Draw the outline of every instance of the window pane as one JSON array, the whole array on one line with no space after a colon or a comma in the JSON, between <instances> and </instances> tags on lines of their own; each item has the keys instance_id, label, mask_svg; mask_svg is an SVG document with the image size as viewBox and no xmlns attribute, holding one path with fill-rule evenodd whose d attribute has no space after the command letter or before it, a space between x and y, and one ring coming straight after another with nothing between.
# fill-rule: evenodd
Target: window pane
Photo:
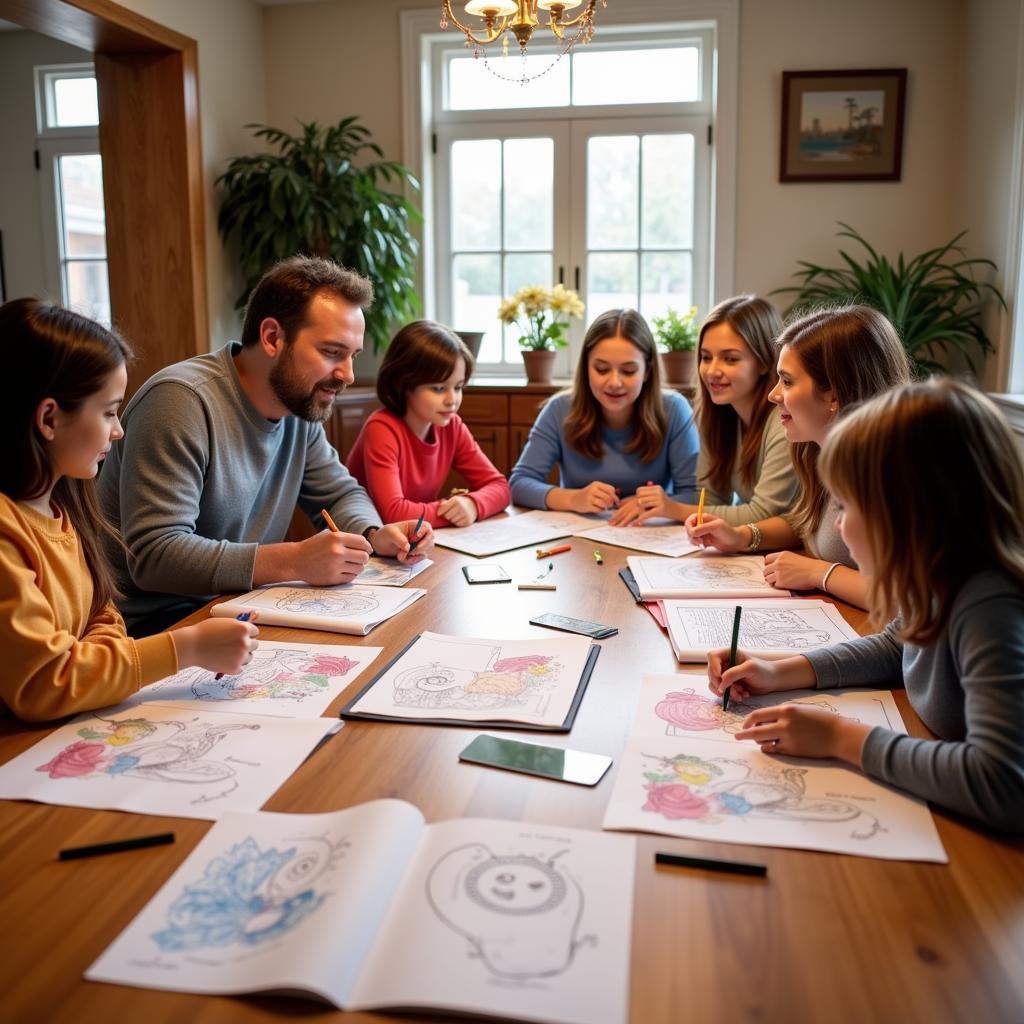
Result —
<instances>
[{"instance_id":1,"label":"window pane","mask_svg":"<svg viewBox=\"0 0 1024 1024\"><path fill-rule=\"evenodd\" d=\"M479 362L497 362L501 360L501 326L497 318L497 311L501 298L501 282L500 259L497 253L456 255L453 260L453 294L452 298L453 320L451 328L462 331L486 331L479 353Z\"/></svg>"},{"instance_id":2,"label":"window pane","mask_svg":"<svg viewBox=\"0 0 1024 1024\"><path fill-rule=\"evenodd\" d=\"M608 249L638 246L639 140L637 136L594 136L588 140L587 167L587 249Z\"/></svg>"},{"instance_id":3,"label":"window pane","mask_svg":"<svg viewBox=\"0 0 1024 1024\"><path fill-rule=\"evenodd\" d=\"M616 308L636 308L638 304L637 254L632 252L622 253L588 253L587 323L604 311Z\"/></svg>"},{"instance_id":4,"label":"window pane","mask_svg":"<svg viewBox=\"0 0 1024 1024\"><path fill-rule=\"evenodd\" d=\"M529 54L524 59L513 49L508 57L457 57L448 62L448 110L533 108L552 106L568 106L570 93L570 65L568 60L557 58L557 53ZM533 79L525 83L519 82L524 74Z\"/></svg>"},{"instance_id":5,"label":"window pane","mask_svg":"<svg viewBox=\"0 0 1024 1024\"><path fill-rule=\"evenodd\" d=\"M641 300L639 308L645 317L662 316L670 306L681 312L690 308L692 304L692 254L688 252L653 252L641 254Z\"/></svg>"},{"instance_id":6,"label":"window pane","mask_svg":"<svg viewBox=\"0 0 1024 1024\"><path fill-rule=\"evenodd\" d=\"M53 91L54 99L53 122L47 127L67 127L99 124L96 79L92 77L53 78Z\"/></svg>"},{"instance_id":7,"label":"window pane","mask_svg":"<svg viewBox=\"0 0 1024 1024\"><path fill-rule=\"evenodd\" d=\"M548 287L554 283L552 279L552 259L550 251L542 253L516 253L507 255L505 259L505 287L502 294L510 296L521 287L536 284ZM520 351L518 343L519 331L515 325L504 328L505 346L505 359L515 361Z\"/></svg>"},{"instance_id":8,"label":"window pane","mask_svg":"<svg viewBox=\"0 0 1024 1024\"><path fill-rule=\"evenodd\" d=\"M61 155L58 160L62 256L106 256L106 250L101 157L97 154Z\"/></svg>"},{"instance_id":9,"label":"window pane","mask_svg":"<svg viewBox=\"0 0 1024 1024\"><path fill-rule=\"evenodd\" d=\"M574 105L691 102L699 100L701 87L698 48L693 46L670 48L638 49L615 51L580 50L573 53L573 76L572 101Z\"/></svg>"},{"instance_id":10,"label":"window pane","mask_svg":"<svg viewBox=\"0 0 1024 1024\"><path fill-rule=\"evenodd\" d=\"M500 245L501 141L496 139L456 141L451 150L451 182L452 236L454 249L497 249Z\"/></svg>"},{"instance_id":11,"label":"window pane","mask_svg":"<svg viewBox=\"0 0 1024 1024\"><path fill-rule=\"evenodd\" d=\"M551 248L553 241L554 171L554 144L551 138L507 139L504 144L504 199L505 249L526 249Z\"/></svg>"},{"instance_id":12,"label":"window pane","mask_svg":"<svg viewBox=\"0 0 1024 1024\"><path fill-rule=\"evenodd\" d=\"M107 269L107 263L101 260L96 261L69 261L64 265L65 289L65 300L68 306L107 325L111 323L111 316Z\"/></svg>"},{"instance_id":13,"label":"window pane","mask_svg":"<svg viewBox=\"0 0 1024 1024\"><path fill-rule=\"evenodd\" d=\"M690 134L645 135L642 142L642 247L691 247L693 234L693 203L694 137Z\"/></svg>"}]
</instances>

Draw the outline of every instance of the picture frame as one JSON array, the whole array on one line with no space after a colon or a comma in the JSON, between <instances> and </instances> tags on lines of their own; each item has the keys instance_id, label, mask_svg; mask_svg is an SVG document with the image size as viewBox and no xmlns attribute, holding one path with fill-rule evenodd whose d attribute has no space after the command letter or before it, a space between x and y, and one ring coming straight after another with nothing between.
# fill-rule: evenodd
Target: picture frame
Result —
<instances>
[{"instance_id":1,"label":"picture frame","mask_svg":"<svg viewBox=\"0 0 1024 1024\"><path fill-rule=\"evenodd\" d=\"M902 68L822 71L783 71L780 159L780 182L900 181L901 175L903 128L907 69Z\"/></svg>"}]
</instances>

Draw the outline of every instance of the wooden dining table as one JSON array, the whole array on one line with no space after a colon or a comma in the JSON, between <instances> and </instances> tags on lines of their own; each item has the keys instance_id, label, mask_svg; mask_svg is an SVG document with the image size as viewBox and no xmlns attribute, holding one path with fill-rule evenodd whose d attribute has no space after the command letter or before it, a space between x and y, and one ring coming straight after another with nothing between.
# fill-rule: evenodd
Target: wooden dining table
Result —
<instances>
[{"instance_id":1,"label":"wooden dining table","mask_svg":"<svg viewBox=\"0 0 1024 1024\"><path fill-rule=\"evenodd\" d=\"M636 876L620 883L635 886L630 969L630 1021L634 1024L717 1021L856 1022L1024 1022L1024 844L935 809L938 832L949 856L949 864L919 863L637 834ZM425 629L458 636L491 638L552 635L527 621L539 612L552 611L619 627L602 649L570 733L509 732L510 736L610 755L617 763L593 789L458 762L458 753L481 729L351 720L304 762L264 806L269 811L307 813L336 810L379 798L396 797L416 805L430 822L461 817L487 817L599 830L644 675L696 670L676 662L666 635L617 576L629 552L603 544L599 565L590 543L574 538L571 551L552 557L554 591L517 590L543 567L530 547L492 557L513 577L513 583L468 586L460 567L479 560L437 547L430 567L413 582L427 589L426 596L364 637L262 625L262 639L384 647L381 663ZM326 1020L339 1012L320 1003L284 996L217 997L182 994L85 981L82 974L152 897L211 827L211 822L0 800L0 1021L150 1024L254 1024L277 1019ZM766 879L654 866L655 851L762 862L769 869ZM172 845L66 862L57 861L59 849L170 830L177 836ZM45 737L54 726L0 722L0 762L5 762ZM894 696L911 735L929 735L899 690ZM376 670L371 665L324 714L332 716L362 688ZM839 604L844 617L861 633L869 630L865 613ZM348 1015L365 1022L406 1019L377 1012Z\"/></svg>"}]
</instances>

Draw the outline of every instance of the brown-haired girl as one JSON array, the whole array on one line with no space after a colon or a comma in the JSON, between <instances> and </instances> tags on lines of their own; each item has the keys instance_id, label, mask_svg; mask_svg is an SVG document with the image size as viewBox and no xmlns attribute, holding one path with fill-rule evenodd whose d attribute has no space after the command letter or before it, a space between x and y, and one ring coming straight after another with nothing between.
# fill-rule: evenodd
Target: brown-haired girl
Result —
<instances>
[{"instance_id":1,"label":"brown-haired girl","mask_svg":"<svg viewBox=\"0 0 1024 1024\"><path fill-rule=\"evenodd\" d=\"M510 476L513 500L517 505L589 513L618 507L621 497L631 496L648 483L656 484L683 501L695 501L698 436L689 404L677 392L662 392L655 341L644 318L634 310L615 309L599 315L590 326L585 337L572 388L550 399L538 416L525 447ZM546 482L556 462L560 472L559 487Z\"/></svg>"},{"instance_id":2,"label":"brown-haired girl","mask_svg":"<svg viewBox=\"0 0 1024 1024\"><path fill-rule=\"evenodd\" d=\"M791 323L780 335L777 368L779 380L768 399L778 406L781 423L792 448L800 492L794 512L738 527L731 526L719 517L706 518L700 527L693 515L686 521L692 541L730 552L767 550L764 578L779 589L822 590L859 607L866 607L866 583L836 527L837 509L817 472L817 458L822 445L839 418L859 403L909 381L909 362L895 329L881 313L863 305L816 311ZM781 550L806 545L810 556Z\"/></svg>"},{"instance_id":3,"label":"brown-haired girl","mask_svg":"<svg viewBox=\"0 0 1024 1024\"><path fill-rule=\"evenodd\" d=\"M93 481L112 442L124 435L117 414L126 389L128 348L116 334L73 312L32 299L19 299L0 306L0 336L9 362L0 421L9 445L0 474L0 648L4 656L0 698L15 715L28 720L46 720L115 703L146 685L193 665L228 673L237 673L256 647L256 626L233 620L214 619L137 641L127 637L123 621L112 602L118 591L102 547L103 533L113 533L99 509Z\"/></svg>"},{"instance_id":4,"label":"brown-haired girl","mask_svg":"<svg viewBox=\"0 0 1024 1024\"><path fill-rule=\"evenodd\" d=\"M457 414L474 363L471 354L459 337L439 323L420 319L403 327L391 342L377 375L377 394L384 408L373 413L366 421L346 461L347 468L366 489L384 521L418 518L421 512L432 526L465 526L504 510L510 501L509 484L487 457ZM439 498L441 488L453 468L468 483L468 492Z\"/></svg>"},{"instance_id":5,"label":"brown-haired girl","mask_svg":"<svg viewBox=\"0 0 1024 1024\"><path fill-rule=\"evenodd\" d=\"M734 698L780 690L875 685L904 686L910 703L936 739L918 739L801 705L785 704L752 712L735 738L756 740L765 752L808 757L839 757L882 781L1006 831L1024 833L1024 466L1013 434L991 401L970 386L946 379L908 385L874 399L835 427L818 460L821 477L841 507L839 526L846 544L868 579L869 608L876 627L889 620L881 633L802 655L769 662L740 652L736 666L726 670L728 651L712 652L709 661L710 688L718 694L731 685Z\"/></svg>"},{"instance_id":6,"label":"brown-haired girl","mask_svg":"<svg viewBox=\"0 0 1024 1024\"><path fill-rule=\"evenodd\" d=\"M705 512L735 526L769 518L790 510L798 489L789 446L779 417L773 415L768 396L777 383L775 341L783 327L774 305L752 294L723 300L710 312L701 326L698 343L700 389L696 415L701 442L696 484L706 490ZM639 525L656 516L685 521L697 508L670 498L659 485L639 487L634 499L624 502L611 521L618 526L633 522Z\"/></svg>"}]
</instances>

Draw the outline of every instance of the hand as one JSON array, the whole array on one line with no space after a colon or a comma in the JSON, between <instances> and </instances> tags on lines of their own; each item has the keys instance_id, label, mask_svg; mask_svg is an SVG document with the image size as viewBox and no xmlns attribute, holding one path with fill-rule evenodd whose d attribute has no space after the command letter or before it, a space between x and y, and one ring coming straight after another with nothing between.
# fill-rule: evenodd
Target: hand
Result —
<instances>
[{"instance_id":1,"label":"hand","mask_svg":"<svg viewBox=\"0 0 1024 1024\"><path fill-rule=\"evenodd\" d=\"M797 554L791 551L768 553L765 557L764 579L771 585L780 589L799 590L812 590L818 587L829 563Z\"/></svg>"},{"instance_id":2,"label":"hand","mask_svg":"<svg viewBox=\"0 0 1024 1024\"><path fill-rule=\"evenodd\" d=\"M363 536L342 532L324 531L296 544L297 554L294 560L294 572L291 578L296 578L313 585L332 586L349 582L361 573L365 567L372 549L370 544Z\"/></svg>"},{"instance_id":3,"label":"hand","mask_svg":"<svg viewBox=\"0 0 1024 1024\"><path fill-rule=\"evenodd\" d=\"M619 498L614 487L608 484L598 481L593 481L585 487L572 491L571 510L583 514L607 511L605 510L619 506Z\"/></svg>"},{"instance_id":4,"label":"hand","mask_svg":"<svg viewBox=\"0 0 1024 1024\"><path fill-rule=\"evenodd\" d=\"M804 656L793 656L780 659L756 658L742 651L737 651L736 661L732 668L727 668L730 652L729 647L709 652L708 659L709 689L719 697L731 686L730 699L740 701L750 696L792 689L812 688L816 682L816 675L809 661Z\"/></svg>"},{"instance_id":5,"label":"hand","mask_svg":"<svg viewBox=\"0 0 1024 1024\"><path fill-rule=\"evenodd\" d=\"M695 513L686 518L685 524L690 542L701 547L714 547L723 552L730 553L746 550L750 542L750 532L742 527L734 527L719 518L704 514L702 525L697 526L697 514Z\"/></svg>"},{"instance_id":6,"label":"hand","mask_svg":"<svg viewBox=\"0 0 1024 1024\"><path fill-rule=\"evenodd\" d=\"M194 625L173 630L170 634L176 650L179 669L196 666L233 676L252 660L252 653L258 646L258 630L251 620L246 622L231 618L211 618Z\"/></svg>"},{"instance_id":7,"label":"hand","mask_svg":"<svg viewBox=\"0 0 1024 1024\"><path fill-rule=\"evenodd\" d=\"M733 738L739 740L753 740L760 745L762 752L817 758L838 757L860 767L863 743L872 727L846 718L821 708L792 703L757 709L747 716Z\"/></svg>"},{"instance_id":8,"label":"hand","mask_svg":"<svg viewBox=\"0 0 1024 1024\"><path fill-rule=\"evenodd\" d=\"M624 526L637 521L644 509L635 495L622 501L617 509L609 521L609 525L616 526Z\"/></svg>"},{"instance_id":9,"label":"hand","mask_svg":"<svg viewBox=\"0 0 1024 1024\"><path fill-rule=\"evenodd\" d=\"M386 557L396 557L399 561L412 564L422 559L434 546L433 528L424 519L417 532L415 519L385 525L371 535L374 553ZM409 550L412 540L418 541L415 550Z\"/></svg>"},{"instance_id":10,"label":"hand","mask_svg":"<svg viewBox=\"0 0 1024 1024\"><path fill-rule=\"evenodd\" d=\"M470 525L479 518L479 513L475 502L468 495L458 495L444 499L439 503L437 511L439 515L449 521L453 526L462 527Z\"/></svg>"}]
</instances>

